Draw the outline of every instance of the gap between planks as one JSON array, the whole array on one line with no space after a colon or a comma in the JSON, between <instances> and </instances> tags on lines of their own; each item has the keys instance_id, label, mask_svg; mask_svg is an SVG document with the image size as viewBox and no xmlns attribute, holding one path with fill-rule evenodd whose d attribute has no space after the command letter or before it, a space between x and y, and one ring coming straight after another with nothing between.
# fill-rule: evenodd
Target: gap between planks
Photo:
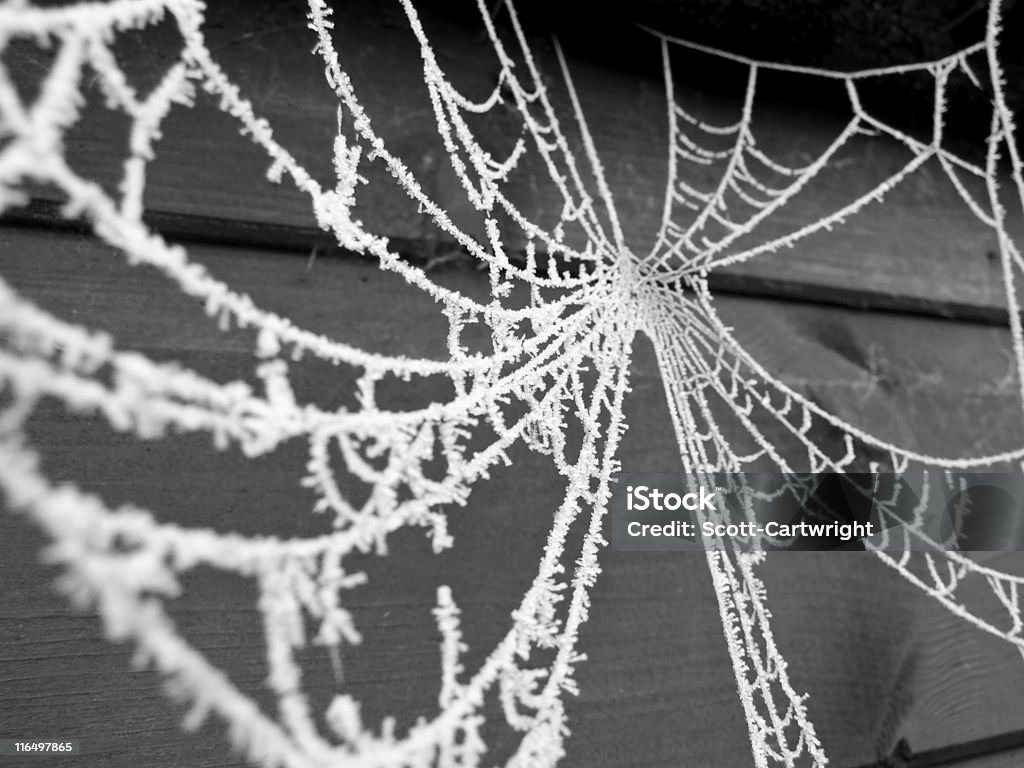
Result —
<instances>
[{"instance_id":1,"label":"gap between planks","mask_svg":"<svg viewBox=\"0 0 1024 768\"><path fill-rule=\"evenodd\" d=\"M717 294L745 296L917 316L1001 326L1008 325L1008 311L995 306L876 291L867 288L825 284L737 273L712 272L708 278L710 288ZM310 258L319 255L357 259L369 258L339 247L328 233L314 227L150 210L143 217L146 224L168 240L187 244L218 245L295 253ZM89 233L89 223L63 218L59 203L37 197L23 207L7 210L0 218L0 225L48 229L58 232ZM433 265L475 263L468 254L461 254L448 244L392 237L388 239L403 258L416 265L429 268ZM524 255L512 253L509 259L521 266L526 263ZM438 244L449 252L437 255Z\"/></svg>"}]
</instances>

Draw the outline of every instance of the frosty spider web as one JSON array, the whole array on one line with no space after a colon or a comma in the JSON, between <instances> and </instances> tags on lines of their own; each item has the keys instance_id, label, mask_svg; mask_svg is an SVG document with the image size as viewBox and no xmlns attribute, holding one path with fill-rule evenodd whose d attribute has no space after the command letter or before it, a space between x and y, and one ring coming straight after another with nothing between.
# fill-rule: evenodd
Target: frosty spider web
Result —
<instances>
[{"instance_id":1,"label":"frosty spider web","mask_svg":"<svg viewBox=\"0 0 1024 768\"><path fill-rule=\"evenodd\" d=\"M204 6L194 0L119 0L47 9L16 1L0 5L0 41L33 40L56 51L33 103L23 101L5 68L0 68L0 200L5 208L23 205L32 184L51 184L65 196L64 216L88 220L95 235L135 264L151 266L227 330L254 330L260 387L221 381L117 347L109 333L78 326L38 308L0 280L0 373L5 397L0 415L0 481L9 509L25 514L50 536L65 572L62 587L77 604L95 607L111 640L133 640L140 660L164 673L174 694L191 706L185 726L196 727L212 714L228 724L231 742L254 763L270 766L477 766L483 760L483 696L496 691L507 723L522 735L509 765L554 765L563 755L568 726L563 697L575 691L574 668L584 660L576 641L589 609L620 440L632 342L642 332L655 347L684 471L745 471L765 465L789 473L792 452L772 442L760 425L771 422L794 444L804 470L845 472L861 457L882 455L897 473L919 467L964 469L1020 462L1024 447L988 456L939 457L908 450L848 424L770 374L719 319L707 279L709 272L756 257L843 222L930 162L941 166L972 213L997 234L1018 383L1024 387L1024 341L1014 280L1024 262L1006 227L997 181L1001 157L1008 159L1017 198L1024 206L1024 182L997 54L999 2L992 0L984 41L935 62L847 73L760 62L661 35L670 137L664 211L653 251L638 257L629 248L567 64L557 51L583 152L571 148L511 2L505 4L511 33L503 35L483 0L477 6L501 72L493 94L477 102L458 92L440 65L411 0L401 3L421 50L424 80L441 142L486 237L476 237L450 218L376 132L333 46L331 10L320 0L309 0L308 24L340 117L356 134L334 139L334 188L324 188L296 161L217 64L203 38ZM303 328L226 285L143 223L146 170L169 112L211 98L267 156L270 182L288 181L307 195L317 221L343 247L372 257L441 304L449 327L445 360L386 356ZM346 555L386 549L389 534L406 526L424 527L436 552L453 546L445 510L460 505L519 441L549 458L566 482L533 583L523 596L506 633L478 669L464 669L457 584L438 588L435 614L442 637L439 710L400 734L393 720L364 725L356 699L338 693L323 714L311 711L296 650L315 642L335 652L361 638L343 597L365 579L347 570ZM209 433L218 449L237 448L250 457L269 455L290 439L308 444L307 473L296 481L316 494L314 510L334 516L334 532L304 539L244 536L161 522L152 511L130 505L113 508L97 496L47 478L23 427L43 398L57 399L71 412L98 415L117 430L150 441L175 433ZM805 697L792 686L771 629L767 592L756 570L766 555L721 543L706 553L756 766L826 764ZM277 714L265 713L178 633L163 604L181 591L180 577L203 565L255 581ZM1020 579L947 551L913 524L885 536L904 537L901 555L877 546L877 556L954 613L1023 650ZM353 218L362 162L385 165L427 219L488 269L491 300L485 304L437 283ZM806 166L792 168L761 151L752 126L758 75L767 69L835 79L845 86L853 116L831 144ZM818 220L750 248L738 244L802 191L855 135L866 132L885 135L907 146L913 159L872 190ZM85 71L92 72L108 106L131 119L131 147L118 196L77 173L66 160L64 136L81 117ZM670 52L678 44L746 67L746 94L738 123L721 126L707 124L677 103ZM917 140L864 109L859 90L864 79L928 72L936 93L932 141ZM973 163L944 146L945 96L949 75L958 68L977 83L982 69L993 89L991 127L984 165ZM147 96L135 92L110 49L115 34L139 30L170 17L184 39L179 58ZM297 400L287 362L306 355L356 371L358 407L330 410ZM527 155L540 160L563 205L554 227L529 220L507 191L510 176ZM445 402L406 412L382 408L375 393L381 380L414 380L436 375L449 378L455 395ZM473 130L471 118L510 100L525 130L505 157L492 157ZM975 613L959 596L971 580L983 580L1006 612L1002 625ZM349 499L328 458L333 450L370 493L362 504ZM471 353L462 334L473 323L489 329L491 350ZM721 169L715 186L703 190L686 172L692 165ZM838 452L811 437L823 425L842 435ZM510 257L507 228L525 239L525 264ZM721 413L742 428L743 440L725 436ZM981 180L986 197L972 193L960 174ZM583 433L581 448L569 449L569 423ZM574 542L569 529L579 519L587 532ZM541 648L551 652L549 664L530 661ZM468 448L472 436L487 435L486 445ZM575 554L572 573L561 564L564 554ZM442 476L425 468L440 459Z\"/></svg>"}]
</instances>

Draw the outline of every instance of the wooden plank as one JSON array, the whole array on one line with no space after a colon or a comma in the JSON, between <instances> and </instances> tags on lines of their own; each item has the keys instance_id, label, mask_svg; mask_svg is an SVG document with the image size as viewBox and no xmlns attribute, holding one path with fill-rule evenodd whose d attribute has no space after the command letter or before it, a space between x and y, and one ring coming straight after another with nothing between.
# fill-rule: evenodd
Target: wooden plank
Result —
<instances>
[{"instance_id":1,"label":"wooden plank","mask_svg":"<svg viewBox=\"0 0 1024 768\"><path fill-rule=\"evenodd\" d=\"M834 765L860 765L885 754L900 735L918 752L1015 730L1024 716L1011 648L972 629L863 553L796 553L770 558L764 569L777 637L797 689L810 692L809 710ZM580 667L581 696L568 702L571 728L566 766L676 765L682 755L695 765L749 765L749 749L706 565L701 557L607 552L581 643L590 660ZM722 314L771 371L856 424L927 450L982 452L1020 442L1018 420L1005 419L1014 394L1000 383L1007 370L1007 332L991 327L728 297L719 301ZM388 558L356 557L351 566L367 570L371 583L352 594L354 614L367 642L344 653L345 689L362 700L366 723L394 713L402 729L435 710L439 679L436 630L430 611L436 584L451 583L463 612L471 670L507 628L509 613L530 581L562 483L545 458L515 449L512 464L476 490L466 511L451 514L456 549L437 557L418 533L396 535ZM104 644L94 617L70 614L50 586L57 573L37 561L44 540L31 524L4 511L0 518L0 724L3 733L74 734L87 753L67 765L236 765L217 723L190 737L177 732L181 709L163 700L155 674L130 668L130 649ZM306 535L324 528L297 487L304 459L302 446L286 446L269 458L248 462L233 452L217 453L204 439L174 438L144 444L118 436L94 419L71 417L49 404L34 416L30 430L52 477L77 482L112 503L133 499L166 520L243 532ZM220 334L195 303L178 295L155 272L126 266L122 256L88 238L0 229L0 274L24 295L61 317L115 333L118 346L181 362L219 380L251 377L255 361L247 333ZM440 354L446 325L437 307L415 290L366 262L326 257L311 263L270 251L194 246L190 254L232 285L310 328L390 354ZM188 577L186 596L169 607L182 632L271 713L252 584L204 570ZM651 346L642 340L635 352L622 471L675 471L678 455ZM303 362L292 367L301 397L337 403L352 386L343 370ZM320 707L337 688L327 655L311 651L304 659L312 702ZM443 283L482 298L487 280L471 269L437 271ZM424 388L396 387L396 408L447 395L428 381ZM514 736L498 728L487 731L495 763L515 744ZM1024 555L1009 553L1004 565L1024 573Z\"/></svg>"},{"instance_id":2,"label":"wooden plank","mask_svg":"<svg viewBox=\"0 0 1024 768\"><path fill-rule=\"evenodd\" d=\"M1006 306L994 235L973 218L942 173L927 165L887 198L832 233L812 236L797 246L723 271L717 286L722 289L982 319L1002 318ZM272 125L279 140L322 182L330 182L329 153L337 123L336 106L323 79L322 65L307 53L313 40L298 10L261 4L257 10L228 3L210 10L209 45L218 61ZM316 229L307 201L292 189L268 185L263 179L268 163L259 150L236 136L238 126L201 97L197 108L172 112L149 172L147 207L157 216L183 215L295 228L291 236ZM482 220L468 203L439 144L422 78L418 50L402 14L365 3L347 3L335 11L337 46L378 132L418 178L426 192L474 236L482 235ZM645 49L632 39L627 50L651 53L617 67L607 60L573 59L571 68L632 249L641 254L650 247L660 219L667 157L665 103L658 75L658 46L652 38ZM781 235L836 209L907 161L906 153L881 140L862 140L835 164L835 170L763 226L768 235ZM426 222L378 161L360 166L370 183L360 188L358 214L371 230L401 240L401 248L456 251L450 238ZM440 63L469 97L484 97L494 86L496 63L485 35L464 20L425 10L425 23L436 44ZM75 168L115 190L127 134L126 121L102 108L98 94L90 90L90 105L66 142ZM840 130L828 112L759 103L758 122L762 146L784 162L804 164ZM176 41L167 26L125 39L121 58L134 79L149 82L173 60ZM701 73L713 63L687 61L678 74L679 97L712 122L733 122L741 94L700 91ZM528 216L550 225L561 205L542 167L526 160L511 182L510 193ZM499 153L521 134L517 118L504 106L477 123L485 145ZM547 83L572 135L567 98L548 40L534 39ZM6 62L20 80L35 80L51 54L20 45ZM509 230L508 245L515 249L519 235ZM716 88L729 87L725 76L715 79ZM571 58L574 39L565 41Z\"/></svg>"},{"instance_id":3,"label":"wooden plank","mask_svg":"<svg viewBox=\"0 0 1024 768\"><path fill-rule=\"evenodd\" d=\"M785 272L772 271L759 262L750 268L717 270L708 275L708 285L716 295L745 295L926 316L933 316L998 325L1008 325L1008 315L1004 306L974 303L969 299L916 297L864 290L862 286L842 283L842 274L834 274L837 284L809 283L787 277ZM149 226L170 241L289 251L313 258L316 254L358 256L341 248L332 236L314 227L251 221L243 219L220 219L208 216L150 211L143 217ZM43 227L51 230L83 233L89 231L88 223L63 219L58 203L36 198L24 207L9 211L3 218L11 226ZM408 262L420 265L465 261L467 257L436 241L391 237L391 247ZM510 259L520 267L526 266L523 255L512 253ZM913 278L923 282L931 278L918 275Z\"/></svg>"}]
</instances>

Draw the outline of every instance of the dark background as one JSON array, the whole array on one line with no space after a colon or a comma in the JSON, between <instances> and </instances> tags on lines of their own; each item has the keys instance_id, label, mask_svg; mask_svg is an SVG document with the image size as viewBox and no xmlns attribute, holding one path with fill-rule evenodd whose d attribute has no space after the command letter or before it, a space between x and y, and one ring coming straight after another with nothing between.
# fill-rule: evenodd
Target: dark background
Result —
<instances>
[{"instance_id":1,"label":"dark background","mask_svg":"<svg viewBox=\"0 0 1024 768\"><path fill-rule=\"evenodd\" d=\"M585 57L626 71L649 72L661 68L656 47L652 48L650 37L634 25L642 24L666 34L766 61L848 71L939 59L984 39L988 8L984 0L681 0L640 0L620 3L552 2L525 0L514 4L528 29L536 35L557 35L574 57ZM930 117L932 94L930 77L896 77L874 85L872 107L896 122L921 127ZM1024 2L1007 0L1004 4L1000 56L1006 73L1008 102L1018 114L1024 98ZM799 89L798 104L810 99L841 111L847 104L834 91L806 78ZM475 5L432 0L426 4L432 12L472 24L477 22ZM987 97L955 79L951 85L950 99L966 100L970 108L986 109ZM784 83L768 81L759 94L781 104L795 99L792 87ZM694 59L701 87L716 89L716 69ZM970 138L977 134L975 124L952 117L951 132Z\"/></svg>"},{"instance_id":2,"label":"dark background","mask_svg":"<svg viewBox=\"0 0 1024 768\"><path fill-rule=\"evenodd\" d=\"M718 310L765 367L820 405L868 431L925 451L974 454L1021 444L1020 407L1007 365L1009 342L991 235L924 179L829 237L752 265L719 294ZM1022 728L1020 655L1007 643L979 632L865 553L804 553L770 559L763 568L777 639L834 765L846 768L879 760L904 739L916 753L967 745ZM964 3L711 3L519 4L549 82L560 80L547 46L554 31L563 41L627 228L648 236L658 216L665 171L665 129L658 46L634 21L712 45L771 59L846 69L906 62L945 54L981 36L983 20ZM434 301L374 265L319 246L306 198L265 182L266 158L237 136L237 125L203 99L169 117L149 178L146 206L158 229L225 281L305 326L386 354L442 355L446 325ZM581 641L580 696L569 700L568 768L637 765L748 766L750 747L704 557L608 552ZM158 673L132 667L132 644L111 645L92 611L73 612L54 586L59 570L39 563L46 540L33 523L4 509L0 515L0 729L5 735L76 736L84 753L60 766L221 768L242 763L216 718L190 736L179 729L184 708L166 699ZM417 530L396 537L389 558L365 557L371 585L351 595L356 621L368 639L345 653L345 688L362 701L367 723L395 713L402 729L437 707L439 638L431 611L438 582L454 585L474 670L504 631L534 570L563 485L546 460L521 450L451 518L457 547L438 558ZM254 534L300 535L325 522L309 515L310 499L297 486L305 457L301 444L253 463L236 451L215 452L205 439L177 438L143 444L47 402L29 425L50 477L77 483L112 503L138 501L164 520ZM0 272L19 292L59 317L114 332L119 347L182 363L218 380L252 377L251 338L218 332L196 304L87 235L14 211L0 230ZM287 147L319 178L327 179L337 115L305 28L302 2L210 2L208 39L215 56ZM337 42L378 130L453 217L473 213L445 165L423 89L419 56L398 3L338 2ZM208 570L186 576L187 594L167 607L183 634L270 713L264 646L252 581ZM676 471L679 458L653 348L641 338L633 361L622 471ZM443 62L472 94L486 93L493 63L472 2L437 1L419 6ZM443 256L451 250L377 165L364 164L359 213L370 228L408 249ZM760 96L779 105L764 125L796 155L829 129L830 90L766 79ZM127 128L92 92L82 122L68 136L69 161L85 175L115 190ZM140 82L151 82L175 57L174 40L147 33L127 36L122 60ZM929 91L909 78L895 78L878 100L901 121L930 117ZM735 88L705 56L676 59L680 85L735 99ZM308 361L293 370L302 393L329 401L353 384L340 370ZM337 690L326 654L309 649L306 688L319 706ZM437 280L483 299L488 280L471 266L454 262L436 270ZM849 191L842 184L792 208L786 227L826 214ZM48 52L24 48L4 61L31 83L46 69ZM490 701L492 761L498 763L517 742ZM1020 8L1013 7L1001 51L1012 73L1020 32ZM530 215L550 200L538 176L518 189ZM855 174L890 173L888 154L862 155ZM445 394L406 387L395 398L396 408ZM965 765L1017 767L1021 755L1004 753ZM998 615L982 584L967 598ZM1011 552L993 565L1021 572L1022 558Z\"/></svg>"}]
</instances>

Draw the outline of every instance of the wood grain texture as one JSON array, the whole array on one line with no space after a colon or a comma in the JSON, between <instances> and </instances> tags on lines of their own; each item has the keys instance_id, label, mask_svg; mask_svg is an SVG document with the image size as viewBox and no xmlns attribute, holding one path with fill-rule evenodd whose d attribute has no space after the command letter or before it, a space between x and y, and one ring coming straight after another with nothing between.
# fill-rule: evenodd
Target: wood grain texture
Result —
<instances>
[{"instance_id":1,"label":"wood grain texture","mask_svg":"<svg viewBox=\"0 0 1024 768\"><path fill-rule=\"evenodd\" d=\"M871 762L904 736L916 753L1023 727L1020 657L1005 644L978 633L864 554L795 553L770 559L765 571L779 644L835 766ZM581 696L571 702L568 766L748 765L749 747L706 565L701 557L607 552L581 644L591 660L580 668ZM828 409L874 433L931 453L975 453L1018 445L1024 437L1016 412L1007 333L999 328L724 295L718 308L769 369ZM532 576L562 483L545 460L521 450L451 518L457 549L437 558L417 533L398 534L388 557L362 559L371 584L353 593L353 611L367 642L344 655L345 688L362 700L367 723L395 713L402 728L436 707L439 641L430 611L436 584L451 583L463 612L472 669L508 627L510 613ZM58 573L39 562L46 543L30 522L0 513L0 735L78 736L86 754L61 761L66 766L239 766L217 722L188 737L177 726L183 710L163 697L156 674L131 668L131 649L106 644L95 616L73 614L51 586ZM993 240L932 169L920 172L884 206L874 206L836 232L728 271L717 287L735 291L994 319L1005 308ZM305 456L297 444L253 463L195 437L140 443L48 403L31 424L52 476L76 482L111 502L136 500L162 519L248 533L311 534L324 528L297 483ZM128 269L120 255L86 238L22 229L0 229L0 273L20 291L61 317L113 332L120 347L180 362L219 380L254 379L250 336L224 333L148 269ZM403 282L362 261L323 254L310 261L270 249L194 246L190 252L217 276L305 326L384 353L440 355L447 330L437 307ZM259 234L275 224L294 251L322 244L306 201L291 189L265 183L266 159L237 135L237 125L202 100L170 116L149 175L147 207L158 216L213 218ZM299 7L211 3L209 39L213 54L299 160L325 184L337 117ZM360 0L337 8L338 47L378 131L455 220L477 236L482 222L469 207L436 137L415 43L400 12ZM568 39L565 47L632 248L649 248L660 214L668 140L657 46L651 39L649 61L581 56ZM253 585L209 570L189 575L187 596L169 607L182 632L271 712ZM675 471L679 460L652 348L641 339L635 352L623 471ZM456 250L376 164L363 164L358 214L370 228L429 258ZM777 236L834 209L907 158L879 142L864 142L764 231ZM68 136L69 157L80 172L116 191L128 126L91 95L83 120ZM483 97L495 83L496 65L485 37L455 18L426 17L442 65L469 96ZM764 104L758 127L764 148L791 162L805 162L839 129L833 118L812 108L800 111ZM120 57L134 81L146 86L174 60L176 41L167 26L121 41ZM308 362L292 367L299 396L334 407L346 402L353 380L344 370ZM679 91L710 121L734 121L740 92L701 92L701 62L681 61ZM550 223L558 206L542 168L528 162L512 181L512 195L529 215ZM337 688L327 656L312 652L304 659L312 701L321 706ZM520 135L516 116L500 109L475 126L496 152ZM396 385L386 393L394 407L411 407L450 395L444 382L430 380L415 388ZM24 84L46 69L49 54L29 45L11 51L4 61ZM483 298L487 282L470 269L435 271L443 283ZM555 102L567 103L549 40L536 38L537 51ZM496 727L486 733L497 764L515 739ZM1019 765L1020 753L977 758L971 767ZM1024 573L1024 555L1005 555L1006 568Z\"/></svg>"},{"instance_id":2,"label":"wood grain texture","mask_svg":"<svg viewBox=\"0 0 1024 768\"><path fill-rule=\"evenodd\" d=\"M874 760L904 736L917 752L1019 728L1024 716L1016 654L953 617L864 553L792 553L770 558L764 570L777 638L798 689L810 692L809 710L834 765L859 765ZM705 559L673 554L607 552L581 643L590 660L580 668L581 696L571 701L567 766L749 765L749 747ZM1021 441L1020 424L1000 417L1014 400L1005 385L1007 333L992 327L726 297L719 308L740 336L779 376L861 426L925 449L978 452ZM344 653L344 688L362 700L366 723L394 713L401 729L437 707L439 638L430 612L437 583L450 583L463 613L471 670L509 627L509 614L531 580L562 483L545 458L517 449L506 467L476 489L467 509L451 513L456 549L437 557L417 531L396 534L389 556L355 558L371 581L350 595L355 618L367 641ZM224 744L223 727L214 722L192 736L179 733L181 708L164 700L156 674L131 668L131 649L105 644L94 616L73 614L51 587L57 572L38 561L46 543L31 523L5 510L0 515L0 731L14 735L70 734L82 740L84 755L62 761L67 766L239 766ZM297 484L304 459L301 445L286 445L272 456L249 462L233 451L218 453L201 437L178 437L144 443L118 435L94 419L70 416L48 403L32 418L31 433L53 478L75 481L111 503L133 500L163 519L221 530L302 535L324 530L327 522L309 514L310 499ZM119 346L188 365L220 381L252 377L251 339L244 333L219 334L196 306L150 270L126 266L122 256L88 238L20 230L0 230L0 272L17 290L59 316L114 333ZM312 263L270 251L193 246L192 257L260 302L316 330L387 353L440 354L444 340L444 322L431 300L365 261L324 257ZM186 596L168 606L181 631L270 713L254 586L243 580L203 569L186 577ZM623 471L675 471L678 455L651 346L642 339L636 349L626 415L631 426L622 446ZM299 395L326 404L343 402L352 382L343 370L304 363L293 365ZM323 705L338 687L325 654L311 650L303 659L313 705ZM449 395L441 382L390 389L390 404L405 408ZM486 294L486 279L469 269L437 271L438 280L476 297ZM498 763L515 738L496 726L485 733ZM1007 568L1024 571L1020 553L1005 556Z\"/></svg>"}]
</instances>

